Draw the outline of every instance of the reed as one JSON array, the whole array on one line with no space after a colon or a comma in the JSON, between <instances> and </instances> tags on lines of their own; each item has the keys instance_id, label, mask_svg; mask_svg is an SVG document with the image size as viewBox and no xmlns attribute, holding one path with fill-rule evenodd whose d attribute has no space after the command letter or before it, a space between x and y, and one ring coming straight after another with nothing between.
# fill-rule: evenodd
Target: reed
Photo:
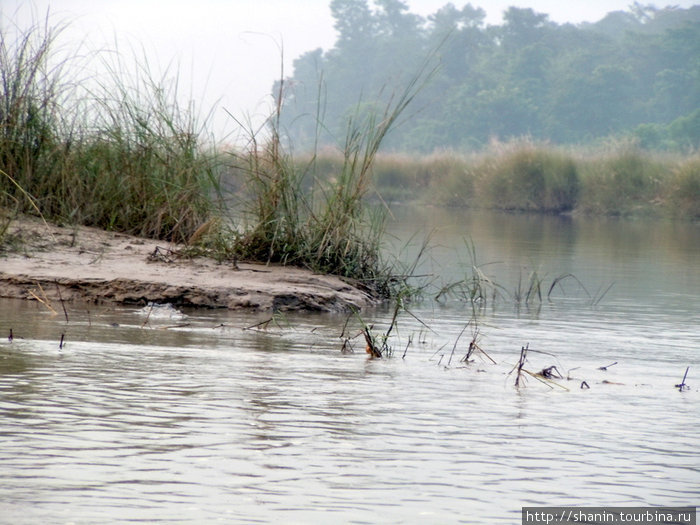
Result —
<instances>
[{"instance_id":1,"label":"reed","mask_svg":"<svg viewBox=\"0 0 700 525\"><path fill-rule=\"evenodd\" d=\"M395 153L378 155L374 166L376 191L387 201L417 201L425 204L546 213L575 213L581 215L652 215L688 219L697 219L700 200L698 193L698 154L654 153L642 150L633 143L618 141L596 148L562 148L521 139L505 143L494 142L485 150L466 154L452 151L443 151L424 156ZM329 167L340 163L331 153L324 152L323 165ZM331 176L327 171L320 170L321 176Z\"/></svg>"},{"instance_id":2,"label":"reed","mask_svg":"<svg viewBox=\"0 0 700 525\"><path fill-rule=\"evenodd\" d=\"M652 212L659 207L664 179L668 172L668 166L648 153L641 150L632 144L622 144L608 152L603 152L597 156L580 160L583 184L580 201L578 207L579 211L586 213L612 215L628 215L637 213Z\"/></svg>"},{"instance_id":3,"label":"reed","mask_svg":"<svg viewBox=\"0 0 700 525\"><path fill-rule=\"evenodd\" d=\"M218 182L218 157L203 145L205 122L201 122L192 103L185 107L179 103L177 76L166 74L157 79L149 69L147 62L135 60L139 66L132 76L120 61L110 67L111 77L100 89L94 108L95 131L86 135L71 160L73 164L72 177L65 184L72 189L64 198L69 208L63 208L62 213L79 214L78 222L112 230L125 231L133 234L185 243L215 213Z\"/></svg>"},{"instance_id":4,"label":"reed","mask_svg":"<svg viewBox=\"0 0 700 525\"><path fill-rule=\"evenodd\" d=\"M0 40L0 167L8 176L0 178L0 208L17 207L20 212L39 213L51 221L83 224L145 236L183 242L216 210L217 157L202 148L202 126L192 106L182 107L178 101L176 76L166 74L159 78L152 74L145 59L132 72L120 56L108 70L111 74L103 84L80 82L71 75L76 69L73 58L62 59L54 49L62 26L51 26L48 19L24 29L3 27Z\"/></svg>"},{"instance_id":5,"label":"reed","mask_svg":"<svg viewBox=\"0 0 700 525\"><path fill-rule=\"evenodd\" d=\"M495 304L499 298L506 297L505 288L486 273L485 267L495 262L478 263L476 248L474 242L465 240L467 251L470 261L465 266L465 277L458 281L443 285L435 296L435 301L441 301L451 297L470 303L474 312L479 309L485 308L488 303Z\"/></svg>"},{"instance_id":6,"label":"reed","mask_svg":"<svg viewBox=\"0 0 700 525\"><path fill-rule=\"evenodd\" d=\"M528 372L524 368L527 361L527 354L529 350L529 343L521 347L518 363L514 367L509 373L509 375L514 371L516 371L516 375L514 385L516 387L518 387L525 382L524 372Z\"/></svg>"},{"instance_id":7,"label":"reed","mask_svg":"<svg viewBox=\"0 0 700 525\"><path fill-rule=\"evenodd\" d=\"M700 219L700 156L696 155L678 163L671 176L665 191L664 199L668 210L671 215L677 217L685 217L693 219Z\"/></svg>"},{"instance_id":8,"label":"reed","mask_svg":"<svg viewBox=\"0 0 700 525\"><path fill-rule=\"evenodd\" d=\"M371 188L374 163L381 144L397 120L432 74L425 64L399 95L390 99L381 113L363 112L364 106L358 104L356 113L348 119L344 144L333 157L314 152L302 162L294 159L283 143L279 117L282 109L284 81L278 83L276 110L267 122L268 136L263 136L259 130L250 129L247 151L235 155L234 165L242 166L241 175L246 182L244 193L247 200L242 209L243 228L235 234L231 249L235 257L304 266L318 272L335 274L350 279L380 296L393 296L402 286L403 278L397 278L392 265L381 257L381 246L386 211L385 207L367 207L366 198Z\"/></svg>"},{"instance_id":9,"label":"reed","mask_svg":"<svg viewBox=\"0 0 700 525\"><path fill-rule=\"evenodd\" d=\"M59 164L66 145L60 143L64 130L59 110L64 107L67 92L72 90L73 86L63 80L62 75L65 64L51 65L52 46L61 29L49 26L48 18L42 22L37 22L24 31L14 27L2 27L0 31L0 168L5 174L0 179L0 207L18 207L21 212L31 208L25 198L28 192L35 195L48 186L45 181Z\"/></svg>"},{"instance_id":10,"label":"reed","mask_svg":"<svg viewBox=\"0 0 700 525\"><path fill-rule=\"evenodd\" d=\"M536 303L542 303L542 295L543 277L540 276L536 270L532 270L526 280L527 282L527 287L524 286L522 276L522 272L520 272L517 286L514 290L512 297L516 305ZM550 292L547 296L549 300L552 290L556 284L556 279L550 287Z\"/></svg>"},{"instance_id":11,"label":"reed","mask_svg":"<svg viewBox=\"0 0 700 525\"><path fill-rule=\"evenodd\" d=\"M579 191L579 176L577 167L573 160L558 151L541 147L525 141L501 151L487 155L477 170L477 193L486 198L493 208L506 210L533 211L548 213L559 213L571 211L575 208Z\"/></svg>"}]
</instances>

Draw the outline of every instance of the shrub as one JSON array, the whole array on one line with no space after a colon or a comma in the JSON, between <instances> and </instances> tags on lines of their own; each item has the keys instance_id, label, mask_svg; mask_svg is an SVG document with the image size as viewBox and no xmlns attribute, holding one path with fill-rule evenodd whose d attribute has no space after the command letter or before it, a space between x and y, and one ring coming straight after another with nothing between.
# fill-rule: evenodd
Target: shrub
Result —
<instances>
[{"instance_id":1,"label":"shrub","mask_svg":"<svg viewBox=\"0 0 700 525\"><path fill-rule=\"evenodd\" d=\"M549 213L560 213L570 211L576 206L579 189L579 181L577 167L572 159L560 153L526 145L498 156L487 158L478 169L480 190L492 207L508 210L537 211Z\"/></svg>"},{"instance_id":2,"label":"shrub","mask_svg":"<svg viewBox=\"0 0 700 525\"><path fill-rule=\"evenodd\" d=\"M632 146L625 145L609 153L590 157L581 161L583 185L580 209L585 212L618 215L624 215L641 212L647 213L654 209L659 197L665 170L664 164Z\"/></svg>"},{"instance_id":3,"label":"shrub","mask_svg":"<svg viewBox=\"0 0 700 525\"><path fill-rule=\"evenodd\" d=\"M669 211L672 216L685 217L700 219L700 157L696 156L679 164L673 173L668 184L668 190L666 196L666 204Z\"/></svg>"}]
</instances>

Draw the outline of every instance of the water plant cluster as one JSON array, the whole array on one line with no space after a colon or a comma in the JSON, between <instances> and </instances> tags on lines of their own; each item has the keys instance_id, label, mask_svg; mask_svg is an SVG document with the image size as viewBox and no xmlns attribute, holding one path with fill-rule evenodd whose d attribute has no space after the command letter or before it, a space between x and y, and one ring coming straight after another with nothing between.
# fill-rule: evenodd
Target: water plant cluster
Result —
<instances>
[{"instance_id":1,"label":"water plant cluster","mask_svg":"<svg viewBox=\"0 0 700 525\"><path fill-rule=\"evenodd\" d=\"M341 352L346 354L364 350L370 360L400 357L405 360L408 353L428 345L428 334L441 335L412 312L409 303L399 296L393 303L392 308L384 318L380 326L369 324L357 311L349 315L339 336L342 342ZM521 346L518 353L505 358L505 364L511 368L505 375L512 379L514 388L524 388L530 378L551 389L572 390L589 390L594 383L591 376L594 372L598 377L604 377L610 368L620 363L616 361L585 371L580 367L564 368L556 353L530 347L530 343ZM472 303L471 315L451 344L445 343L434 351L429 360L446 369L453 367L468 368L483 372L482 365L500 365L482 346L480 321L485 303L477 300ZM553 279L546 299L551 301L551 291L564 280L570 278L575 280L587 295L592 307L597 305L609 288L592 299L581 283L572 275L565 275ZM409 317L420 324L420 330L416 334L414 322L412 332L407 336L401 337L399 328ZM690 367L687 367L680 383L673 385L680 393L691 389L686 381ZM539 291L542 281L537 282L538 293L534 294L531 302L541 306L543 295ZM618 385L624 384L613 380L601 379L597 384ZM539 358L536 364L529 358L534 354ZM487 286L499 286L492 282Z\"/></svg>"}]
</instances>

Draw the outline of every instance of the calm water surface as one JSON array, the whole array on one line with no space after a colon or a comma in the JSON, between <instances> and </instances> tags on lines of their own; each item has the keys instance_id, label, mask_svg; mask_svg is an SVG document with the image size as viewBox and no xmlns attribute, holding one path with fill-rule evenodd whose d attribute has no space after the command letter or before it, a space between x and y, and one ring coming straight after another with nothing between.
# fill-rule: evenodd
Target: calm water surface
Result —
<instances>
[{"instance_id":1,"label":"calm water surface","mask_svg":"<svg viewBox=\"0 0 700 525\"><path fill-rule=\"evenodd\" d=\"M391 359L368 360L359 338L351 340L355 353L341 353L346 316L301 314L278 316L266 325L245 330L269 318L268 314L69 305L69 322L34 302L0 300L0 523L34 523L519 523L522 505L698 505L700 464L697 432L700 417L700 225L641 221L604 221L465 213L433 209L396 209L392 230L408 261L419 243L406 241L414 231L432 232L433 249L419 271L431 275L434 287L463 278L472 262L466 244L473 240L478 265L502 287L502 297L479 312L479 344L497 364L477 356L471 364L460 363L473 332L471 305L456 298L416 303L399 320ZM547 287L558 275L573 273L587 291L570 279L547 300L517 307L508 295L535 270ZM534 372L553 365L570 378L550 387L529 376L524 387L515 388L512 369L526 343L532 350L526 368ZM378 331L386 327L391 312L381 308L363 315ZM674 388L690 365L687 392ZM344 332L354 336L359 326L351 322Z\"/></svg>"}]
</instances>

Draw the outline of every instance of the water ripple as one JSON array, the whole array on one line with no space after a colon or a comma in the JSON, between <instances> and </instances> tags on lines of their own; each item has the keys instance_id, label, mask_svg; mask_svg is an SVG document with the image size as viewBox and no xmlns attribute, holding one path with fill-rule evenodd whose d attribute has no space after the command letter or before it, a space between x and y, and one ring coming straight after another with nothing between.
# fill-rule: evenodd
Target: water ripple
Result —
<instances>
[{"instance_id":1,"label":"water ripple","mask_svg":"<svg viewBox=\"0 0 700 525\"><path fill-rule=\"evenodd\" d=\"M151 329L146 336L129 322L134 314L127 310L120 315L91 313L93 326L72 327L68 344L59 351L54 339L32 335L28 312L20 312L25 339L0 343L0 516L14 523L70 522L79 523L133 521L179 523L222 521L229 523L308 522L377 523L515 523L523 505L689 505L696 496L700 470L697 460L698 388L681 394L671 387L688 364L698 368L700 357L678 349L698 342L698 334L664 325L676 342L642 354L638 346L649 341L633 321L626 330L608 325L593 333L599 312L542 322L513 317L501 320L484 342L499 365L484 362L466 366L439 360L434 351L444 345L449 349L465 323L460 311L448 310L435 319L436 333L428 344L410 347L407 357L370 362L363 354L341 355L337 317L301 317L289 321L295 329L261 334L239 329L255 323L223 314L189 315L190 328L175 333ZM552 390L530 378L525 388L514 389L511 371L520 346L530 340L555 354L564 372L571 367L591 384L591 390L580 390L578 381L561 382L570 390ZM532 354L530 365L534 370L551 364L549 356ZM41 319L44 332L65 330L60 321ZM418 332L422 327L406 319L403 337ZM621 363L604 372L597 368L616 359ZM211 326L228 325L210 338ZM107 328L115 318L123 328Z\"/></svg>"}]
</instances>

